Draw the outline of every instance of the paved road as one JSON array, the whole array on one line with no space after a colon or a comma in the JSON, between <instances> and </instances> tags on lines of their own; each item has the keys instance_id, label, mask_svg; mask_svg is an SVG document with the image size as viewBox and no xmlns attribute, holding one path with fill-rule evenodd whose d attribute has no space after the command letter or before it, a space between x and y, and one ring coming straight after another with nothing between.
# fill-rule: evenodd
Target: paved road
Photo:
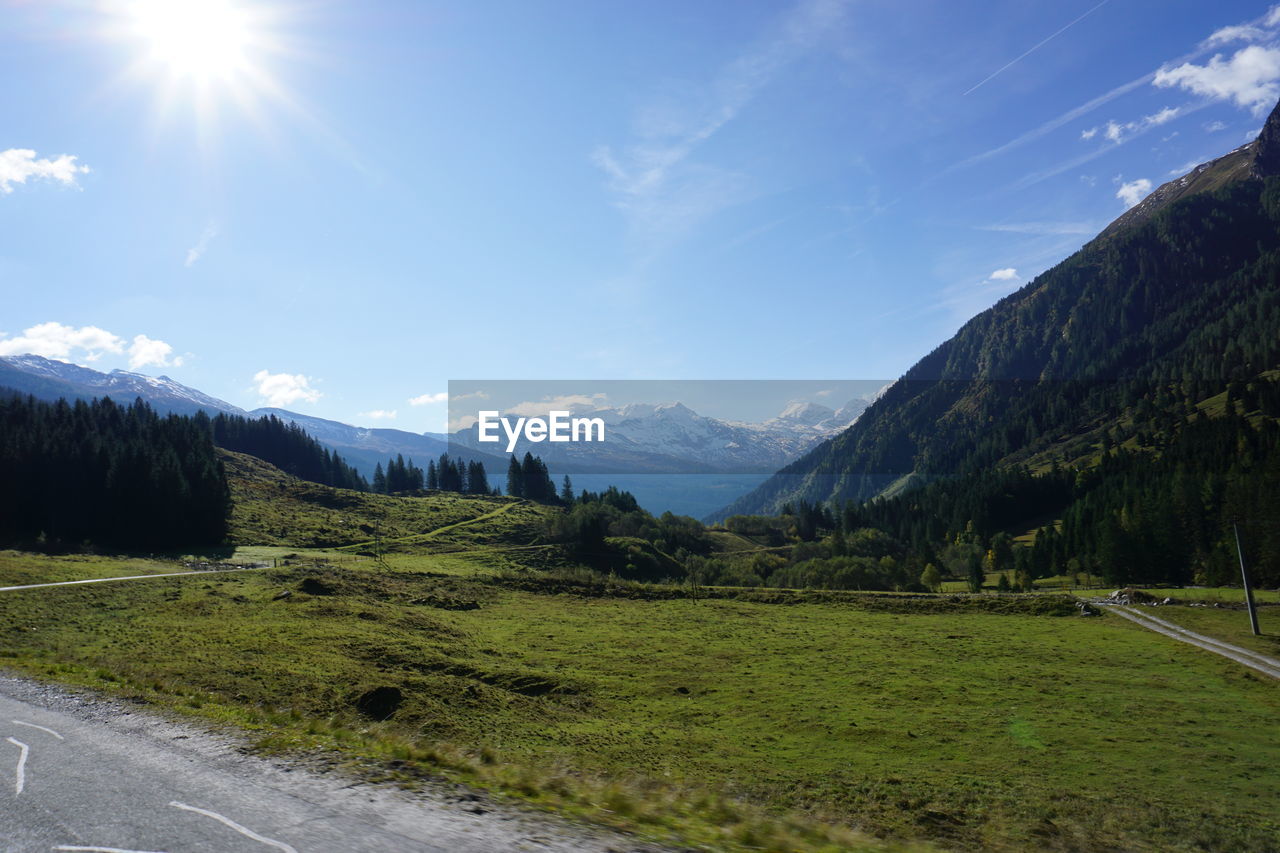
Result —
<instances>
[{"instance_id":1,"label":"paved road","mask_svg":"<svg viewBox=\"0 0 1280 853\"><path fill-rule=\"evenodd\" d=\"M1276 678L1280 678L1280 660L1248 650L1202 634L1196 633L1155 616L1142 609L1120 605L1103 605L1119 615L1147 628L1175 639L1188 643L1230 659L1250 668Z\"/></svg>"},{"instance_id":2,"label":"paved road","mask_svg":"<svg viewBox=\"0 0 1280 853\"><path fill-rule=\"evenodd\" d=\"M595 853L654 850L620 836L590 830L489 802L460 790L414 795L388 787L355 783L335 772L315 772L247 755L229 737L210 733L106 700L87 698L17 678L0 676L0 851L45 851L275 853L371 853L375 851L473 853L506 851L588 851Z\"/></svg>"},{"instance_id":3,"label":"paved road","mask_svg":"<svg viewBox=\"0 0 1280 853\"><path fill-rule=\"evenodd\" d=\"M73 585L104 583L120 581L176 577L194 575L204 575L258 570L268 566L247 566L224 569L212 569L130 576L123 576L40 583L0 587L0 592L4 592Z\"/></svg>"}]
</instances>

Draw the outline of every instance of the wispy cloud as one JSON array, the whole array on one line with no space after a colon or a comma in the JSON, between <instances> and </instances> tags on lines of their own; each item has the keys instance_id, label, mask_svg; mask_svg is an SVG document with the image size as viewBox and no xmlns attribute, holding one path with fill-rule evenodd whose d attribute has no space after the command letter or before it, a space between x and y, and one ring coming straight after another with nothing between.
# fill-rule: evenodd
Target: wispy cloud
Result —
<instances>
[{"instance_id":1,"label":"wispy cloud","mask_svg":"<svg viewBox=\"0 0 1280 853\"><path fill-rule=\"evenodd\" d=\"M590 158L606 176L617 206L628 216L636 237L650 249L679 238L707 217L748 197L747 177L705 162L694 161L694 154L733 121L790 64L816 48L845 15L850 0L802 0L782 20L774 33L763 43L722 68L708 84L694 85L667 104L652 104L638 117L638 140L624 146L599 145Z\"/></svg>"},{"instance_id":2,"label":"wispy cloud","mask_svg":"<svg viewBox=\"0 0 1280 853\"><path fill-rule=\"evenodd\" d=\"M1132 181L1121 183L1115 194L1116 198L1121 200L1125 205L1126 209L1130 209L1140 203L1152 190L1152 182L1144 177Z\"/></svg>"},{"instance_id":3,"label":"wispy cloud","mask_svg":"<svg viewBox=\"0 0 1280 853\"><path fill-rule=\"evenodd\" d=\"M1224 27L1216 31L1204 42L1205 46L1211 48L1237 41L1257 41L1265 38L1269 35L1267 31L1256 26L1245 24Z\"/></svg>"},{"instance_id":4,"label":"wispy cloud","mask_svg":"<svg viewBox=\"0 0 1280 853\"><path fill-rule=\"evenodd\" d=\"M386 410L376 409L366 412L360 413L356 416L376 420L391 420L397 417L397 410Z\"/></svg>"},{"instance_id":5,"label":"wispy cloud","mask_svg":"<svg viewBox=\"0 0 1280 853\"><path fill-rule=\"evenodd\" d=\"M1158 74L1169 69L1184 66L1207 54L1213 48L1205 41L1189 52L1166 63L1163 68L1154 70L1118 86L1021 134L1002 144L956 162L944 170L943 174L966 168L999 156L1043 137L1094 112L1101 107L1127 94L1153 82ZM1280 27L1280 4L1254 20L1242 23L1241 27L1268 28ZM1096 154L1072 161L1066 169L1093 158ZM1025 182L1019 182L1014 188L1025 186ZM1052 171L1057 175L1066 168Z\"/></svg>"},{"instance_id":6,"label":"wispy cloud","mask_svg":"<svg viewBox=\"0 0 1280 853\"><path fill-rule=\"evenodd\" d=\"M208 249L211 242L218 234L218 228L211 222L202 233L199 239L195 245L188 249L185 260L184 265L189 268L195 264L205 253Z\"/></svg>"},{"instance_id":7,"label":"wispy cloud","mask_svg":"<svg viewBox=\"0 0 1280 853\"><path fill-rule=\"evenodd\" d=\"M1194 93L1218 100L1229 100L1257 115L1269 108L1280 95L1280 48L1250 45L1236 52L1230 59L1224 60L1221 54L1215 55L1204 65L1185 63L1173 68L1160 69L1152 83L1158 87L1180 87Z\"/></svg>"},{"instance_id":8,"label":"wispy cloud","mask_svg":"<svg viewBox=\"0 0 1280 853\"><path fill-rule=\"evenodd\" d=\"M1010 267L995 270L988 276L987 280L1004 282L1016 280L1020 277L1015 268Z\"/></svg>"},{"instance_id":9,"label":"wispy cloud","mask_svg":"<svg viewBox=\"0 0 1280 853\"><path fill-rule=\"evenodd\" d=\"M311 387L312 379L302 374L272 373L266 370L261 370L254 375L255 388L260 397L271 406L278 407L300 402L315 403L321 398L322 393Z\"/></svg>"},{"instance_id":10,"label":"wispy cloud","mask_svg":"<svg viewBox=\"0 0 1280 853\"><path fill-rule=\"evenodd\" d=\"M1127 123L1120 127L1115 140L1110 139L1104 144L1089 152L1068 159L1055 165L1026 175L1005 189L1009 190L1021 190L1040 182L1077 168L1114 150L1120 146L1126 144L1143 135L1164 122L1149 121L1169 109L1169 108L1139 121ZM1179 117L1192 114L1211 105L1211 100L1179 107L1176 112Z\"/></svg>"},{"instance_id":11,"label":"wispy cloud","mask_svg":"<svg viewBox=\"0 0 1280 853\"><path fill-rule=\"evenodd\" d=\"M183 359L172 355L173 349L168 343L139 333L131 341L97 326L74 327L56 322L47 322L27 328L22 334L10 337L0 332L0 355L32 354L63 361L80 360L93 363L106 355L127 356L129 368L181 366Z\"/></svg>"},{"instance_id":12,"label":"wispy cloud","mask_svg":"<svg viewBox=\"0 0 1280 853\"><path fill-rule=\"evenodd\" d=\"M0 194L12 193L14 184L25 184L29 179L42 180L51 180L67 186L77 186L77 175L90 172L89 166L77 165L77 156L64 154L53 158L37 158L36 151L29 149L15 149L0 151Z\"/></svg>"},{"instance_id":13,"label":"wispy cloud","mask_svg":"<svg viewBox=\"0 0 1280 853\"><path fill-rule=\"evenodd\" d=\"M429 393L409 398L408 403L412 406L420 406L439 403L447 401L449 398L448 392L440 392L436 393Z\"/></svg>"},{"instance_id":14,"label":"wispy cloud","mask_svg":"<svg viewBox=\"0 0 1280 853\"><path fill-rule=\"evenodd\" d=\"M1130 137L1167 123L1180 116L1185 111L1184 107L1166 107L1156 113L1123 123L1111 119L1103 125L1090 128L1081 133L1081 140L1092 140L1100 131L1104 138L1115 143L1121 143Z\"/></svg>"},{"instance_id":15,"label":"wispy cloud","mask_svg":"<svg viewBox=\"0 0 1280 853\"><path fill-rule=\"evenodd\" d=\"M1059 36L1103 6L1110 2L1110 0L1103 0L1052 34L997 70L962 94L966 96L1015 65Z\"/></svg>"},{"instance_id":16,"label":"wispy cloud","mask_svg":"<svg viewBox=\"0 0 1280 853\"><path fill-rule=\"evenodd\" d=\"M1063 235L1083 235L1096 233L1099 229L1098 224L1086 222L1023 222L1019 223L1003 223L979 226L974 226L980 230L1045 236L1050 235L1056 236Z\"/></svg>"}]
</instances>

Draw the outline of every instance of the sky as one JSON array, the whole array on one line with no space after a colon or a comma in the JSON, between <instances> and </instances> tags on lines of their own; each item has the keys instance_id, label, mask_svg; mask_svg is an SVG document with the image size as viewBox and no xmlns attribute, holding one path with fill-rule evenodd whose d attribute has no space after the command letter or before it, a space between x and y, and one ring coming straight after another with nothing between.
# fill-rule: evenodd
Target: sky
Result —
<instances>
[{"instance_id":1,"label":"sky","mask_svg":"<svg viewBox=\"0 0 1280 853\"><path fill-rule=\"evenodd\" d=\"M90 366L162 374L248 409L268 404L360 425L441 430L449 380L895 378L980 311L1069 255L1154 187L1253 138L1280 94L1280 6L1232 0L979 0L647 0L643 3L392 0L0 0L0 355L30 352Z\"/></svg>"}]
</instances>

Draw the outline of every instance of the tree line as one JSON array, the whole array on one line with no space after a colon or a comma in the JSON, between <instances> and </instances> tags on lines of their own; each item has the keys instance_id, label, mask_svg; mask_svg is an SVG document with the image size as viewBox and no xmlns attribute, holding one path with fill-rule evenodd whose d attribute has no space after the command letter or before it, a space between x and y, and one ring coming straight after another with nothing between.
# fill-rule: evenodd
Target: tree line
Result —
<instances>
[{"instance_id":1,"label":"tree line","mask_svg":"<svg viewBox=\"0 0 1280 853\"><path fill-rule=\"evenodd\" d=\"M426 490L485 495L498 494L497 490L490 487L483 463L474 460L468 461L443 454L436 460L430 460L426 470L416 466L411 457L406 461L402 454L397 454L384 469L381 463L376 466L372 483L372 491L384 494L413 493Z\"/></svg>"}]
</instances>

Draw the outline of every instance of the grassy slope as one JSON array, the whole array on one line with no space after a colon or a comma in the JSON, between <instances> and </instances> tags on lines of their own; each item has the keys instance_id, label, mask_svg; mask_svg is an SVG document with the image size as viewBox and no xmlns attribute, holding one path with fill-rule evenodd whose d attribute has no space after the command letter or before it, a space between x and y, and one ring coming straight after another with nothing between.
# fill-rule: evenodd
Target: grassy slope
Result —
<instances>
[{"instance_id":1,"label":"grassy slope","mask_svg":"<svg viewBox=\"0 0 1280 853\"><path fill-rule=\"evenodd\" d=\"M220 450L227 469L233 500L230 537L233 543L314 548L353 546L372 547L376 529L390 549L400 540L411 541L422 534L462 522L473 520L522 503L514 499L441 493L419 498L402 498L336 489L299 480L254 457Z\"/></svg>"}]
</instances>

